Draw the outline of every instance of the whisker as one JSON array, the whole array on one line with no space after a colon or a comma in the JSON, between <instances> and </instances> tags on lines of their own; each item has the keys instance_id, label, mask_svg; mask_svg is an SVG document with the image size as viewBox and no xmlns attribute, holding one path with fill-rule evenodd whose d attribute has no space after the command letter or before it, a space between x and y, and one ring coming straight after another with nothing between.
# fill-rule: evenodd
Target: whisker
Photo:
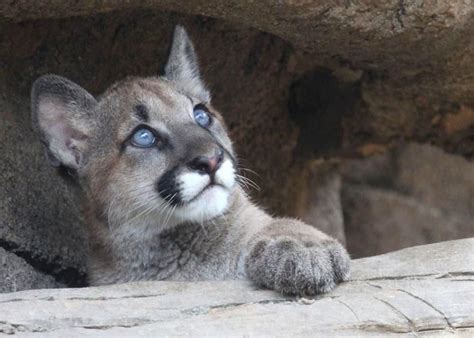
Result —
<instances>
[{"instance_id":1,"label":"whisker","mask_svg":"<svg viewBox=\"0 0 474 338\"><path fill-rule=\"evenodd\" d=\"M173 207L172 208L170 202L168 202L169 208L170 206L168 213L167 212L167 217L165 219L165 227L167 227L171 217L175 210L177 205L176 205ZM176 192L170 199L171 200L176 196Z\"/></svg>"},{"instance_id":2,"label":"whisker","mask_svg":"<svg viewBox=\"0 0 474 338\"><path fill-rule=\"evenodd\" d=\"M253 174L258 177L261 178L261 176L255 171L251 169L243 167L239 167L238 169L242 171L248 172Z\"/></svg>"},{"instance_id":3,"label":"whisker","mask_svg":"<svg viewBox=\"0 0 474 338\"><path fill-rule=\"evenodd\" d=\"M245 190L250 190L251 188L247 183L242 180L238 178L237 177L237 181L244 189Z\"/></svg>"},{"instance_id":4,"label":"whisker","mask_svg":"<svg viewBox=\"0 0 474 338\"><path fill-rule=\"evenodd\" d=\"M237 179L242 183L247 186L247 185L253 188L258 191L261 191L261 189L259 185L257 184L252 180L244 176L237 174L236 175Z\"/></svg>"},{"instance_id":5,"label":"whisker","mask_svg":"<svg viewBox=\"0 0 474 338\"><path fill-rule=\"evenodd\" d=\"M154 205L152 205L150 206L138 214L128 221L128 223L130 223L134 220L144 215L145 215L150 211L156 208L156 206Z\"/></svg>"}]
</instances>

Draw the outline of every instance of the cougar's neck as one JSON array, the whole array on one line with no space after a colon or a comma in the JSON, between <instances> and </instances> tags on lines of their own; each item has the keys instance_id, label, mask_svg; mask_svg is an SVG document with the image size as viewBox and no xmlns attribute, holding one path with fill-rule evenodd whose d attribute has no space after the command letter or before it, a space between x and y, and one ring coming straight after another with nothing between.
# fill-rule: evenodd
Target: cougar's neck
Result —
<instances>
[{"instance_id":1,"label":"cougar's neck","mask_svg":"<svg viewBox=\"0 0 474 338\"><path fill-rule=\"evenodd\" d=\"M89 230L91 254L89 264L89 272L92 284L105 284L126 281L152 279L166 279L175 272L178 267L186 263L186 259L192 256L203 256L199 259L205 259L204 255L220 242L224 241L229 228L240 218L242 213L252 205L243 191L238 187L230 196L229 206L224 214L201 224L184 222L179 224L174 224L163 229L160 225L146 219L146 223L133 222L120 226L109 223L103 212L97 212L91 204L86 204L87 211L86 216Z\"/></svg>"}]
</instances>

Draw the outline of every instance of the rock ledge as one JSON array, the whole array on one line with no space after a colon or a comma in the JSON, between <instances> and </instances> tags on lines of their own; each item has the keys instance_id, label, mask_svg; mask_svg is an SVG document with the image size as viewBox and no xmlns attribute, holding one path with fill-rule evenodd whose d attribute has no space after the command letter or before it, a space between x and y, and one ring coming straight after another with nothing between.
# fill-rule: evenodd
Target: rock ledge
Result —
<instances>
[{"instance_id":1,"label":"rock ledge","mask_svg":"<svg viewBox=\"0 0 474 338\"><path fill-rule=\"evenodd\" d=\"M0 334L17 334L21 336L50 336L57 337L119 335L153 335L158 333L163 336L191 335L195 336L208 335L335 335L347 334L358 335L381 334L447 334L470 335L474 333L474 239L466 239L410 248L387 254L354 261L352 280L340 286L333 293L313 299L297 299L284 297L271 291L257 289L247 282L239 281L204 282L191 283L181 282L149 282L77 289L32 290L0 295Z\"/></svg>"}]
</instances>

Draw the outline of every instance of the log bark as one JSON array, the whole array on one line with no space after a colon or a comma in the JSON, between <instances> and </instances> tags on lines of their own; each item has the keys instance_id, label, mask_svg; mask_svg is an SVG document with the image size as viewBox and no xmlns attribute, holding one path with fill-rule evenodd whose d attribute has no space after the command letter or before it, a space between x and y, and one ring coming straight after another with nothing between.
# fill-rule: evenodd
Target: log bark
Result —
<instances>
[{"instance_id":1,"label":"log bark","mask_svg":"<svg viewBox=\"0 0 474 338\"><path fill-rule=\"evenodd\" d=\"M77 289L56 289L34 290L0 295L0 334L17 334L21 336L40 336L67 337L83 335L95 336L138 335L178 336L229 335L246 336L269 335L321 335L327 336L349 334L354 335L395 334L406 335L441 335L452 334L470 336L474 335L474 239L464 239L410 248L379 256L354 260L352 279L329 294L310 299L285 297L268 290L261 290L245 281L189 282L146 282Z\"/></svg>"}]
</instances>

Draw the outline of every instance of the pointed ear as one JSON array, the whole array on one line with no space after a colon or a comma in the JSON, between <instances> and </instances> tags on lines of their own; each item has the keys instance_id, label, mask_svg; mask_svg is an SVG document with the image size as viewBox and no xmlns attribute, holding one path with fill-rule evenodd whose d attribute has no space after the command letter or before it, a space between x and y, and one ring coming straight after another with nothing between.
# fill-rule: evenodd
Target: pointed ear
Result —
<instances>
[{"instance_id":1,"label":"pointed ear","mask_svg":"<svg viewBox=\"0 0 474 338\"><path fill-rule=\"evenodd\" d=\"M92 95L76 84L62 77L54 75L45 75L36 80L33 85L31 96L31 104L33 125L39 130L42 142L45 146L48 157L54 166L64 166L75 169L79 169L83 163L84 156L87 146L87 140L91 135L92 127L92 111L97 102Z\"/></svg>"},{"instance_id":2,"label":"pointed ear","mask_svg":"<svg viewBox=\"0 0 474 338\"><path fill-rule=\"evenodd\" d=\"M178 25L175 29L169 57L165 69L165 78L166 78L179 88L187 93L200 99L205 103L210 102L210 93L206 88L201 78L196 54L192 43L188 35L183 27Z\"/></svg>"}]
</instances>

